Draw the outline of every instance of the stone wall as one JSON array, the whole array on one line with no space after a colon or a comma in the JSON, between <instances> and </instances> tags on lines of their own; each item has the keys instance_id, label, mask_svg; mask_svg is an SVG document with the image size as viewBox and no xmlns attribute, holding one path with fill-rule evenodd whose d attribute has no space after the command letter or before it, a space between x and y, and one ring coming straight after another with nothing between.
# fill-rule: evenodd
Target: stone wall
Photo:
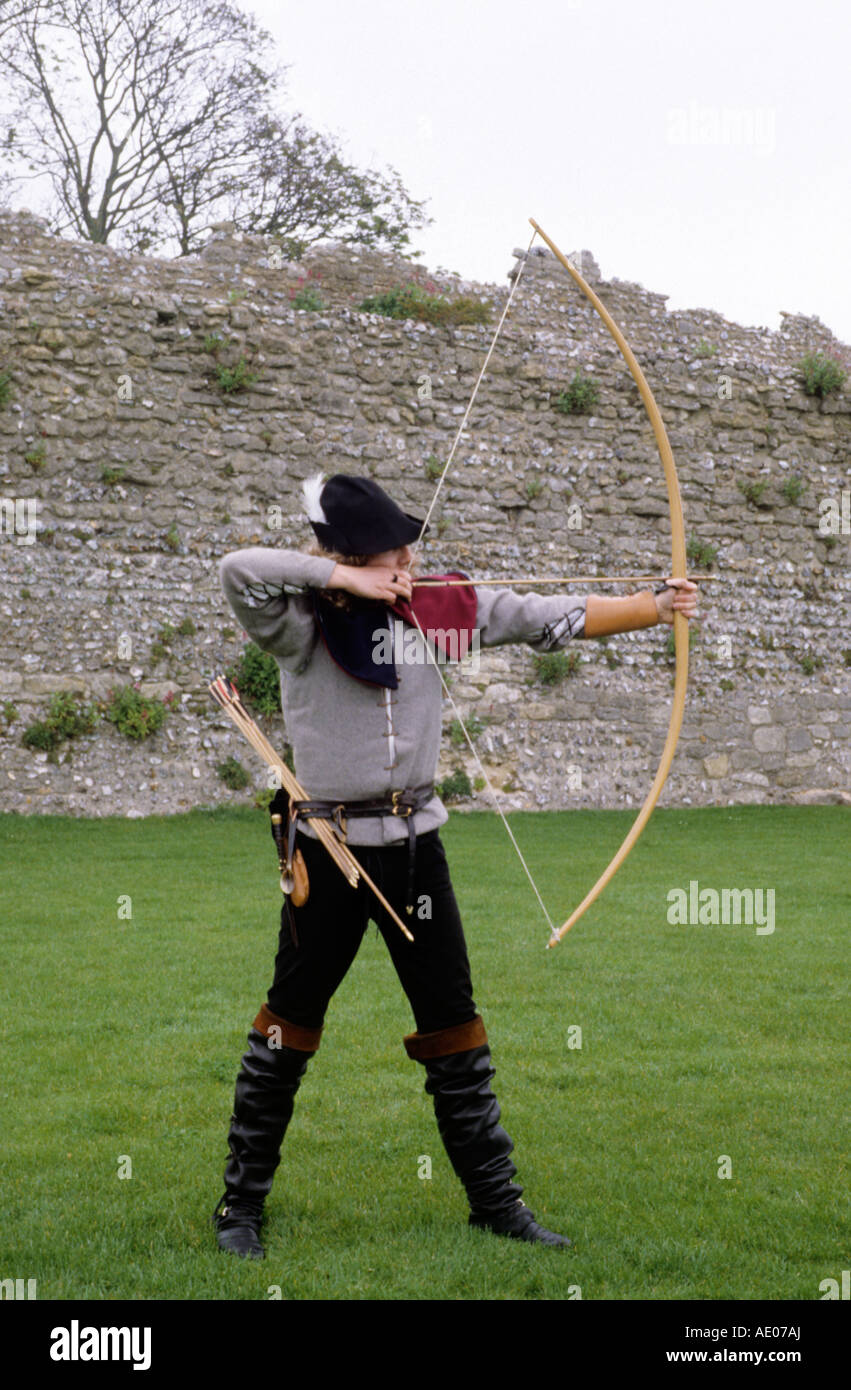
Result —
<instances>
[{"instance_id":1,"label":"stone wall","mask_svg":"<svg viewBox=\"0 0 851 1390\"><path fill-rule=\"evenodd\" d=\"M318 470L370 472L412 512L423 514L433 496L435 463L447 457L508 290L434 275L441 288L486 297L494 307L491 326L434 326L359 313L362 297L429 274L398 258L336 246L315 248L300 266L283 262L271 244L218 229L199 257L167 262L51 237L32 214L0 214L0 371L11 370L9 402L0 410L0 631L0 804L4 810L139 814L252 799L266 773L206 694L207 681L237 658L243 640L217 586L217 562L225 552L249 544L303 546L313 537L300 515L300 481ZM590 253L578 262L635 349L664 416L677 462L690 540L718 550L694 639L687 716L664 800L682 805L850 798L851 638L848 631L851 393L822 401L804 395L795 366L804 350L823 347L850 359L818 319L784 313L780 332L740 327L707 310L667 312L663 296L621 280L603 281ZM532 253L441 496L425 553L427 568L461 566L473 575L664 573L670 552L667 497L652 433L632 378L602 323L549 251ZM644 799L664 739L673 688L666 628L577 645L583 664L559 685L542 686L526 648L484 653L479 673L458 672L452 690L464 715L479 714L478 750L506 805L520 807L625 806ZM161 732L137 744L106 723L50 756L23 748L20 736L58 690L79 690L94 699L127 682L175 701ZM578 368L597 382L601 396L593 414L562 414L554 404ZM219 363L246 361L256 380L248 390L225 395L214 381L210 336L220 337ZM253 789L229 792L215 772L229 753L253 773ZM318 312L295 309L291 296L303 281L317 286L326 306ZM479 768L447 737L441 769ZM156 645L163 627L186 620L197 630ZM822 535L829 506L839 509L839 531ZM762 481L765 491L748 500L737 484ZM36 504L37 534L26 528Z\"/></svg>"}]
</instances>

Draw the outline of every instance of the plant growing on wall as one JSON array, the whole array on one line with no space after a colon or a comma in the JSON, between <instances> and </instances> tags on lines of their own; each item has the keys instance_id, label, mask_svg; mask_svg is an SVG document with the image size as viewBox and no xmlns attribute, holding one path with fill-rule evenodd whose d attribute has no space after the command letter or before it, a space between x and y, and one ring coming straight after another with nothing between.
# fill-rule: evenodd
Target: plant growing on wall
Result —
<instances>
[{"instance_id":1,"label":"plant growing on wall","mask_svg":"<svg viewBox=\"0 0 851 1390\"><path fill-rule=\"evenodd\" d=\"M46 452L43 443L40 443L25 453L25 462L31 466L36 473L40 473L44 469L46 462Z\"/></svg>"},{"instance_id":2,"label":"plant growing on wall","mask_svg":"<svg viewBox=\"0 0 851 1390\"><path fill-rule=\"evenodd\" d=\"M558 651L533 655L534 679L545 685L554 685L576 672L581 664L582 659L577 651L565 652Z\"/></svg>"},{"instance_id":3,"label":"plant growing on wall","mask_svg":"<svg viewBox=\"0 0 851 1390\"><path fill-rule=\"evenodd\" d=\"M450 299L445 294L429 292L430 280L424 288L414 282L365 299L357 307L359 311L379 314L396 319L413 319L438 324L484 324L490 321L490 305L471 296L457 296Z\"/></svg>"},{"instance_id":4,"label":"plant growing on wall","mask_svg":"<svg viewBox=\"0 0 851 1390\"><path fill-rule=\"evenodd\" d=\"M280 672L274 657L263 651L252 641L245 645L242 655L226 672L227 678L237 687L243 700L248 702L259 713L273 715L281 710L280 691Z\"/></svg>"},{"instance_id":5,"label":"plant growing on wall","mask_svg":"<svg viewBox=\"0 0 851 1390\"><path fill-rule=\"evenodd\" d=\"M838 393L844 385L847 375L840 362L822 352L809 352L803 356L798 365L798 369L806 394L822 398Z\"/></svg>"},{"instance_id":6,"label":"plant growing on wall","mask_svg":"<svg viewBox=\"0 0 851 1390\"><path fill-rule=\"evenodd\" d=\"M805 480L798 475L792 475L784 481L782 489L783 495L786 500L791 503L797 502L800 498L806 485Z\"/></svg>"},{"instance_id":7,"label":"plant growing on wall","mask_svg":"<svg viewBox=\"0 0 851 1390\"><path fill-rule=\"evenodd\" d=\"M462 767L456 766L446 778L436 784L435 790L442 801L451 801L471 796L474 791L468 775Z\"/></svg>"},{"instance_id":8,"label":"plant growing on wall","mask_svg":"<svg viewBox=\"0 0 851 1390\"><path fill-rule=\"evenodd\" d=\"M709 543L700 541L696 536L688 539L686 550L688 559L706 568L710 568L715 564L718 552L716 547Z\"/></svg>"},{"instance_id":9,"label":"plant growing on wall","mask_svg":"<svg viewBox=\"0 0 851 1390\"><path fill-rule=\"evenodd\" d=\"M589 413L598 402L599 393L597 387L590 378L586 377L578 368L566 390L560 393L555 402L555 408L563 413Z\"/></svg>"},{"instance_id":10,"label":"plant growing on wall","mask_svg":"<svg viewBox=\"0 0 851 1390\"><path fill-rule=\"evenodd\" d=\"M764 494L768 486L768 479L750 480L740 478L736 480L738 488L745 498L747 502L755 506L759 505Z\"/></svg>"},{"instance_id":11,"label":"plant growing on wall","mask_svg":"<svg viewBox=\"0 0 851 1390\"><path fill-rule=\"evenodd\" d=\"M322 276L312 270L308 270L307 276L299 278L297 285L289 288L289 297L293 307L298 310L315 312L324 309L325 305L318 288L318 283ZM309 283L316 280L315 284Z\"/></svg>"},{"instance_id":12,"label":"plant growing on wall","mask_svg":"<svg viewBox=\"0 0 851 1390\"><path fill-rule=\"evenodd\" d=\"M463 748L467 742L461 720L454 719L449 726L449 738L454 746ZM474 714L467 722L466 727L471 739L477 739L488 725L489 720Z\"/></svg>"},{"instance_id":13,"label":"plant growing on wall","mask_svg":"<svg viewBox=\"0 0 851 1390\"><path fill-rule=\"evenodd\" d=\"M816 670L823 668L824 664L824 658L820 655L814 653L809 650L799 655L795 655L795 660L805 675L810 675L814 674Z\"/></svg>"},{"instance_id":14,"label":"plant growing on wall","mask_svg":"<svg viewBox=\"0 0 851 1390\"><path fill-rule=\"evenodd\" d=\"M134 740L140 740L150 736L161 728L173 699L170 694L164 701L145 696L134 686L127 685L110 689L108 698L103 707L104 718L115 725L122 734Z\"/></svg>"},{"instance_id":15,"label":"plant growing on wall","mask_svg":"<svg viewBox=\"0 0 851 1390\"><path fill-rule=\"evenodd\" d=\"M75 692L64 691L55 693L51 698L46 718L29 725L23 734L22 741L24 746L31 749L51 752L66 740L93 732L98 716L97 705L85 703L81 695Z\"/></svg>"},{"instance_id":16,"label":"plant growing on wall","mask_svg":"<svg viewBox=\"0 0 851 1390\"><path fill-rule=\"evenodd\" d=\"M232 368L221 363L217 363L214 370L214 380L224 395L233 394L250 388L257 380L257 375L249 371L248 366L243 356L238 361Z\"/></svg>"},{"instance_id":17,"label":"plant growing on wall","mask_svg":"<svg viewBox=\"0 0 851 1390\"><path fill-rule=\"evenodd\" d=\"M224 762L218 765L216 770L218 776L230 790L242 790L249 784L250 778L242 764L234 756L229 756Z\"/></svg>"}]
</instances>

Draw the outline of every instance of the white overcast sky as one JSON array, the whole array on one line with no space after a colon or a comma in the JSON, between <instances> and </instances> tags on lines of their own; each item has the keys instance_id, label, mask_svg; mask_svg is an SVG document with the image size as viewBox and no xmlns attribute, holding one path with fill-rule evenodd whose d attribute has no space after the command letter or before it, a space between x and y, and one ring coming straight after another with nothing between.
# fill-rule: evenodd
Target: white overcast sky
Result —
<instances>
[{"instance_id":1,"label":"white overcast sky","mask_svg":"<svg viewBox=\"0 0 851 1390\"><path fill-rule=\"evenodd\" d=\"M586 247L593 252L605 277L632 280L669 297L668 308L711 308L740 323L778 327L780 310L817 315L846 343L851 342L849 119L851 112L851 0L407 0L240 0L274 37L288 72L290 102L313 124L340 137L351 162L397 168L411 197L427 199L434 226L413 236L425 266L504 285L515 247L528 245L532 215L565 252Z\"/></svg>"}]
</instances>

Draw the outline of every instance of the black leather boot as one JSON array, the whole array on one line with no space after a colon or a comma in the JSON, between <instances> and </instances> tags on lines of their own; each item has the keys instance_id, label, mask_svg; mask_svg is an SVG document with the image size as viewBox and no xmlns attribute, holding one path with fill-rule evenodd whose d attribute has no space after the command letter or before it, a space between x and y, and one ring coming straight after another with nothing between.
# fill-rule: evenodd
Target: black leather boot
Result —
<instances>
[{"instance_id":1,"label":"black leather boot","mask_svg":"<svg viewBox=\"0 0 851 1390\"><path fill-rule=\"evenodd\" d=\"M414 1034L404 1040L409 1055L424 1064L427 1076L425 1089L433 1098L438 1127L451 1164L465 1188L471 1206L469 1225L521 1240L553 1246L570 1247L571 1241L540 1226L521 1199L523 1189L512 1181L517 1171L510 1157L514 1143L500 1124L500 1108L490 1084L494 1074L483 1021L478 1016L469 1023L430 1034Z\"/></svg>"},{"instance_id":2,"label":"black leather boot","mask_svg":"<svg viewBox=\"0 0 851 1390\"><path fill-rule=\"evenodd\" d=\"M294 1099L309 1061L318 1044L321 1030L300 1029L273 1015L264 1004L248 1036L249 1049L242 1060L242 1067L237 1080L229 1139L230 1157L225 1172L226 1189L213 1214L219 1248L243 1257L262 1259L265 1253L259 1237L264 1205L280 1160L280 1148L294 1109ZM287 1046L287 1039L301 1043L301 1047Z\"/></svg>"}]
</instances>

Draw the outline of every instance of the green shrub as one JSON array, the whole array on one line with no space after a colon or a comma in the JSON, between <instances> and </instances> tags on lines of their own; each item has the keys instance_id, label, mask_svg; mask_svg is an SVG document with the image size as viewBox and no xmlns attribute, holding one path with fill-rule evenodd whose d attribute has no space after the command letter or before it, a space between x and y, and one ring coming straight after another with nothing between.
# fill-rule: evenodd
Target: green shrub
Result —
<instances>
[{"instance_id":1,"label":"green shrub","mask_svg":"<svg viewBox=\"0 0 851 1390\"><path fill-rule=\"evenodd\" d=\"M534 655L534 678L544 685L555 685L567 677L575 673L581 663L580 654L576 651L567 652L557 651Z\"/></svg>"},{"instance_id":2,"label":"green shrub","mask_svg":"<svg viewBox=\"0 0 851 1390\"><path fill-rule=\"evenodd\" d=\"M539 496L543 490L544 486L544 482L539 478L533 478L526 484L525 493L527 501L531 502Z\"/></svg>"},{"instance_id":3,"label":"green shrub","mask_svg":"<svg viewBox=\"0 0 851 1390\"><path fill-rule=\"evenodd\" d=\"M793 503L798 501L806 485L804 480L798 475L790 475L784 482L782 490L784 498L789 502Z\"/></svg>"},{"instance_id":4,"label":"green shrub","mask_svg":"<svg viewBox=\"0 0 851 1390\"><path fill-rule=\"evenodd\" d=\"M368 297L357 306L360 312L376 313L395 319L412 319L433 323L469 324L488 323L490 318L490 305L469 296L460 296L450 299L441 293L435 294L413 282L375 296Z\"/></svg>"},{"instance_id":5,"label":"green shrub","mask_svg":"<svg viewBox=\"0 0 851 1390\"><path fill-rule=\"evenodd\" d=\"M443 470L443 465L435 454L431 454L427 459L424 468L427 479L432 482L436 482L440 477Z\"/></svg>"},{"instance_id":6,"label":"green shrub","mask_svg":"<svg viewBox=\"0 0 851 1390\"><path fill-rule=\"evenodd\" d=\"M807 652L795 657L797 663L806 675L812 675L817 669L824 667L824 658L815 654Z\"/></svg>"},{"instance_id":7,"label":"green shrub","mask_svg":"<svg viewBox=\"0 0 851 1390\"><path fill-rule=\"evenodd\" d=\"M224 345L224 340L219 334L206 334L204 341L204 351L211 355L216 356L220 350Z\"/></svg>"},{"instance_id":8,"label":"green shrub","mask_svg":"<svg viewBox=\"0 0 851 1390\"><path fill-rule=\"evenodd\" d=\"M45 720L35 722L25 730L22 740L24 747L46 751L52 751L65 740L93 732L98 716L97 705L86 704L78 693L66 691L52 695Z\"/></svg>"},{"instance_id":9,"label":"green shrub","mask_svg":"<svg viewBox=\"0 0 851 1390\"><path fill-rule=\"evenodd\" d=\"M262 651L256 644L249 642L237 662L226 671L227 678L235 684L244 701L251 705L259 713L271 715L281 711L280 690L280 672L274 657Z\"/></svg>"},{"instance_id":10,"label":"green shrub","mask_svg":"<svg viewBox=\"0 0 851 1390\"><path fill-rule=\"evenodd\" d=\"M473 789L469 777L464 769L456 766L448 776L436 785L436 791L441 800L449 801L471 796Z\"/></svg>"},{"instance_id":11,"label":"green shrub","mask_svg":"<svg viewBox=\"0 0 851 1390\"><path fill-rule=\"evenodd\" d=\"M604 658L609 669L615 669L622 665L622 659L617 652L609 647L609 637L603 637L598 640L598 646L602 648Z\"/></svg>"},{"instance_id":12,"label":"green shrub","mask_svg":"<svg viewBox=\"0 0 851 1390\"><path fill-rule=\"evenodd\" d=\"M42 442L25 454L25 462L31 466L37 472L41 472L45 466L46 462L46 450Z\"/></svg>"},{"instance_id":13,"label":"green shrub","mask_svg":"<svg viewBox=\"0 0 851 1390\"><path fill-rule=\"evenodd\" d=\"M154 665L162 660L170 651L170 643L176 632L173 625L166 623L161 626L157 637L151 645L150 655Z\"/></svg>"},{"instance_id":14,"label":"green shrub","mask_svg":"<svg viewBox=\"0 0 851 1390\"><path fill-rule=\"evenodd\" d=\"M249 371L245 360L242 356L233 368L217 363L215 370L215 380L221 390L224 394L235 393L249 388L257 379L257 375Z\"/></svg>"},{"instance_id":15,"label":"green shrub","mask_svg":"<svg viewBox=\"0 0 851 1390\"><path fill-rule=\"evenodd\" d=\"M8 404L11 397L11 383L12 379L11 372L4 370L0 372L0 409L4 408Z\"/></svg>"},{"instance_id":16,"label":"green shrub","mask_svg":"<svg viewBox=\"0 0 851 1390\"><path fill-rule=\"evenodd\" d=\"M312 286L305 286L290 294L292 306L297 310L312 311L318 311L325 308L324 301L316 288Z\"/></svg>"},{"instance_id":17,"label":"green shrub","mask_svg":"<svg viewBox=\"0 0 851 1390\"><path fill-rule=\"evenodd\" d=\"M192 619L188 617L183 619L177 629L170 623L162 624L156 637L151 646L150 654L152 660L156 663L162 660L166 655L171 654L171 645L175 636L190 636L196 634L196 627Z\"/></svg>"},{"instance_id":18,"label":"green shrub","mask_svg":"<svg viewBox=\"0 0 851 1390\"><path fill-rule=\"evenodd\" d=\"M840 362L821 352L809 352L798 362L798 368L806 394L823 398L839 392L844 384L847 376Z\"/></svg>"},{"instance_id":19,"label":"green shrub","mask_svg":"<svg viewBox=\"0 0 851 1390\"><path fill-rule=\"evenodd\" d=\"M124 467L115 467L103 466L101 473L101 481L105 484L111 486L119 483L123 477L125 471Z\"/></svg>"},{"instance_id":20,"label":"green shrub","mask_svg":"<svg viewBox=\"0 0 851 1390\"><path fill-rule=\"evenodd\" d=\"M467 741L465 737L462 722L458 719L454 719L449 727L449 733L450 741L457 747L465 747ZM475 714L465 724L471 740L475 740L487 726L490 721Z\"/></svg>"},{"instance_id":21,"label":"green shrub","mask_svg":"<svg viewBox=\"0 0 851 1390\"><path fill-rule=\"evenodd\" d=\"M169 696L165 702L143 695L133 685L111 689L104 710L104 717L115 725L125 736L137 740L144 739L160 729L172 700Z\"/></svg>"},{"instance_id":22,"label":"green shrub","mask_svg":"<svg viewBox=\"0 0 851 1390\"><path fill-rule=\"evenodd\" d=\"M710 344L707 339L702 338L697 345L695 350L698 357L707 358L715 356L719 350L717 344Z\"/></svg>"},{"instance_id":23,"label":"green shrub","mask_svg":"<svg viewBox=\"0 0 851 1390\"><path fill-rule=\"evenodd\" d=\"M675 664L676 656L676 635L675 628L670 627L664 648L664 656L671 665ZM698 630L693 623L688 626L688 641L689 653L693 650L698 639ZM655 662L660 659L658 651L653 651L652 658Z\"/></svg>"},{"instance_id":24,"label":"green shrub","mask_svg":"<svg viewBox=\"0 0 851 1390\"><path fill-rule=\"evenodd\" d=\"M217 766L217 774L229 789L237 791L245 788L250 782L249 776L242 764L233 756L229 756L223 763Z\"/></svg>"},{"instance_id":25,"label":"green shrub","mask_svg":"<svg viewBox=\"0 0 851 1390\"><path fill-rule=\"evenodd\" d=\"M164 537L164 544L175 553L179 552L180 544L180 538L176 523L173 523Z\"/></svg>"},{"instance_id":26,"label":"green shrub","mask_svg":"<svg viewBox=\"0 0 851 1390\"><path fill-rule=\"evenodd\" d=\"M758 505L768 486L768 479L753 480L737 479L737 486L748 502L754 505Z\"/></svg>"},{"instance_id":27,"label":"green shrub","mask_svg":"<svg viewBox=\"0 0 851 1390\"><path fill-rule=\"evenodd\" d=\"M594 383L577 369L567 389L559 395L555 403L557 409L563 413L587 413L597 404L599 395L598 389Z\"/></svg>"},{"instance_id":28,"label":"green shrub","mask_svg":"<svg viewBox=\"0 0 851 1390\"><path fill-rule=\"evenodd\" d=\"M0 715L7 730L18 717L19 712L16 705L11 701L4 701Z\"/></svg>"},{"instance_id":29,"label":"green shrub","mask_svg":"<svg viewBox=\"0 0 851 1390\"><path fill-rule=\"evenodd\" d=\"M718 552L716 547L708 543L701 542L698 538L693 537L688 540L686 551L688 560L698 563L701 567L710 568L715 564Z\"/></svg>"}]
</instances>

